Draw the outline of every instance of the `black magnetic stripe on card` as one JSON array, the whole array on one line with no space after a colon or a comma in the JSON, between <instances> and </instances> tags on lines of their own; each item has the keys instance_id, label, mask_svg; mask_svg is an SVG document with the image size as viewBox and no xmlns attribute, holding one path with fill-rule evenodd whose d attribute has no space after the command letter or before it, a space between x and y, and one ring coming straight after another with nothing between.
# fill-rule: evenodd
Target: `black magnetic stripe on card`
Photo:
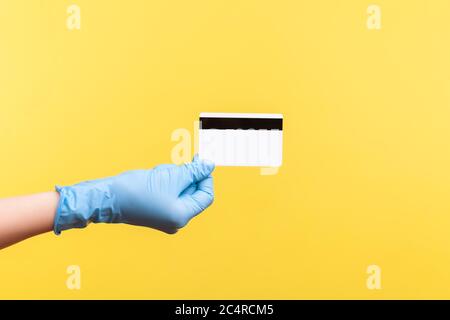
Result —
<instances>
[{"instance_id":1,"label":"black magnetic stripe on card","mask_svg":"<svg viewBox=\"0 0 450 320\"><path fill-rule=\"evenodd\" d=\"M200 117L200 129L236 129L247 130L251 129L260 130L282 130L282 125L283 119L279 118L227 118L205 117Z\"/></svg>"}]
</instances>

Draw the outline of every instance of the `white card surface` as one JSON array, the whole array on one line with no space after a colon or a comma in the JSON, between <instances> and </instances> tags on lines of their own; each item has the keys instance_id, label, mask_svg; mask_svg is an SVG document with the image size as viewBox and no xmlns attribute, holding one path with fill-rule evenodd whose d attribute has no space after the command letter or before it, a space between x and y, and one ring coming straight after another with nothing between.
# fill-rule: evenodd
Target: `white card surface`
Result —
<instances>
[{"instance_id":1,"label":"white card surface","mask_svg":"<svg viewBox=\"0 0 450 320\"><path fill-rule=\"evenodd\" d=\"M235 113L200 113L199 142L199 157L203 159L211 160L218 166L244 166L277 167L281 166L282 162L282 140L283 132L282 128L283 116L279 114Z\"/></svg>"}]
</instances>

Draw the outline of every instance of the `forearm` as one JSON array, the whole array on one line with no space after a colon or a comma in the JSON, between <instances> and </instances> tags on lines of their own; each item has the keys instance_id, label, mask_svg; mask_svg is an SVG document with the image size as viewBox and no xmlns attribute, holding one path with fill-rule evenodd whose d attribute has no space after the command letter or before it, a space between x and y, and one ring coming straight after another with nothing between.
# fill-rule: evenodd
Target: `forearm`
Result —
<instances>
[{"instance_id":1,"label":"forearm","mask_svg":"<svg viewBox=\"0 0 450 320\"><path fill-rule=\"evenodd\" d=\"M53 230L54 219L59 199L59 195L56 191L4 199L0 199L0 249L33 236Z\"/></svg>"}]
</instances>

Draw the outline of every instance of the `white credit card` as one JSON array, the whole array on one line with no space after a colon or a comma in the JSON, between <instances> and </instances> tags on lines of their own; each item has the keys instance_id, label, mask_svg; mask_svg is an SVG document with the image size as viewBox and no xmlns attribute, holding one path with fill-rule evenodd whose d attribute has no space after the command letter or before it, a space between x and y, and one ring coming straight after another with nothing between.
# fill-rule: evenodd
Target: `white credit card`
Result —
<instances>
[{"instance_id":1,"label":"white credit card","mask_svg":"<svg viewBox=\"0 0 450 320\"><path fill-rule=\"evenodd\" d=\"M278 167L282 164L282 131L283 118L282 114L235 113L200 113L200 120L198 152L201 159L205 159L213 161L218 166L245 166Z\"/></svg>"}]
</instances>

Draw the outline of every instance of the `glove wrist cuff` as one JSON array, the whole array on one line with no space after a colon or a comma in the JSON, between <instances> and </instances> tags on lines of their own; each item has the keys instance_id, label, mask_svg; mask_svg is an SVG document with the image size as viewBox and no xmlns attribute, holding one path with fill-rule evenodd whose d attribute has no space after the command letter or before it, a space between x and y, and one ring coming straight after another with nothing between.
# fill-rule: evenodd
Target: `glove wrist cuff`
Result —
<instances>
[{"instance_id":1,"label":"glove wrist cuff","mask_svg":"<svg viewBox=\"0 0 450 320\"><path fill-rule=\"evenodd\" d=\"M109 223L119 222L120 218L120 213L114 197L109 190L109 188L107 184L98 185L87 183L83 183L78 185L62 187L58 186L54 187L60 195L59 203L54 221L54 234L59 235L62 231L74 228L85 228L90 222L98 223L102 222Z\"/></svg>"}]
</instances>

